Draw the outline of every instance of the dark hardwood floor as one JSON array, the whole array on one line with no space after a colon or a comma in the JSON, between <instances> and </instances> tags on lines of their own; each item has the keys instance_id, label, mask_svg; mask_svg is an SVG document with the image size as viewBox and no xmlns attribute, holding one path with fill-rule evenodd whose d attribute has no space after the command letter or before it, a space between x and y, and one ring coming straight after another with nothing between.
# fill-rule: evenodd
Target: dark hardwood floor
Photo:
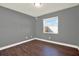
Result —
<instances>
[{"instance_id":1,"label":"dark hardwood floor","mask_svg":"<svg viewBox=\"0 0 79 59\"><path fill-rule=\"evenodd\" d=\"M68 47L55 44L53 44L41 41L37 40L34 40L29 42L13 47L0 51L0 56L79 56L79 51L77 49Z\"/></svg>"}]
</instances>

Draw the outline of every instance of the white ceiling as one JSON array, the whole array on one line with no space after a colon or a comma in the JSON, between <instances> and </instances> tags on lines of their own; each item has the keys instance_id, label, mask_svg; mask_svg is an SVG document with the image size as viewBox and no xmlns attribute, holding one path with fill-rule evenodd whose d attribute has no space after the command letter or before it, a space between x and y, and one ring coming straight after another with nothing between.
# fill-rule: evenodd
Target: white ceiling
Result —
<instances>
[{"instance_id":1,"label":"white ceiling","mask_svg":"<svg viewBox=\"0 0 79 59\"><path fill-rule=\"evenodd\" d=\"M43 16L41 15L47 14L53 12L59 11L67 8L73 7L79 5L76 3L42 3L42 7L40 8L36 8L33 3L0 3L0 6L6 7L10 9L18 11L23 13L26 14L30 15L34 17Z\"/></svg>"}]
</instances>

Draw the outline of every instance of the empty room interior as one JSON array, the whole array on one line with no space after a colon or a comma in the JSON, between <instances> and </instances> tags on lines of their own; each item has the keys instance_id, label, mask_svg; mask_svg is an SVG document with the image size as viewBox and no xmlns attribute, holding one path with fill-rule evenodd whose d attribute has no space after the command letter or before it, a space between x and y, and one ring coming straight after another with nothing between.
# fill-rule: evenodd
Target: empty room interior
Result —
<instances>
[{"instance_id":1,"label":"empty room interior","mask_svg":"<svg viewBox=\"0 0 79 59\"><path fill-rule=\"evenodd\" d=\"M77 3L0 3L0 56L79 56L79 22L78 24L79 20L79 4Z\"/></svg>"}]
</instances>

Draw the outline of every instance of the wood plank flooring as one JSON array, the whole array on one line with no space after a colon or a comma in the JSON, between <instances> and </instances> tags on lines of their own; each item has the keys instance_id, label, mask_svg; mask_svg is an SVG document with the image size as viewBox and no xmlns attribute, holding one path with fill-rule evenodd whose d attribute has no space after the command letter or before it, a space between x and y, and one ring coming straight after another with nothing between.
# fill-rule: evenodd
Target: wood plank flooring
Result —
<instances>
[{"instance_id":1,"label":"wood plank flooring","mask_svg":"<svg viewBox=\"0 0 79 59\"><path fill-rule=\"evenodd\" d=\"M68 47L55 44L50 43L37 40L33 40L31 41L26 43L13 47L0 51L0 56L79 56L79 51L77 49Z\"/></svg>"}]
</instances>

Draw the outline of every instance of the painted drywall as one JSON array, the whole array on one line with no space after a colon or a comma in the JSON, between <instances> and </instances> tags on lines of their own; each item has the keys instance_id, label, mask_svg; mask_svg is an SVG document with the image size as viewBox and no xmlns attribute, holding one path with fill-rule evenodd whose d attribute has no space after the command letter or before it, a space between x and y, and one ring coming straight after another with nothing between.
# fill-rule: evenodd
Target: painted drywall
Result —
<instances>
[{"instance_id":1,"label":"painted drywall","mask_svg":"<svg viewBox=\"0 0 79 59\"><path fill-rule=\"evenodd\" d=\"M15 43L25 40L27 40L25 38L27 35L30 39L31 34L33 36L34 35L34 31L35 27L34 29L35 23L35 18L28 15L27 15L14 11L0 6L0 47L1 47Z\"/></svg>"},{"instance_id":2,"label":"painted drywall","mask_svg":"<svg viewBox=\"0 0 79 59\"><path fill-rule=\"evenodd\" d=\"M78 24L79 20L79 6L67 9L57 12L44 15L37 18L31 17L31 16L20 13L6 8L0 6L0 47L1 47L12 44L18 42L25 40L26 40L25 38L27 35L30 39L31 34L33 37L42 38L49 40L48 37L51 36L53 41L63 42L71 44L78 45L79 47L79 38L78 40L79 36L79 22ZM47 34L43 33L43 20L44 18L55 17L53 16L58 16L59 18L59 34L55 35L57 34L53 34L51 35L52 34Z\"/></svg>"},{"instance_id":3,"label":"painted drywall","mask_svg":"<svg viewBox=\"0 0 79 59\"><path fill-rule=\"evenodd\" d=\"M79 25L78 27L79 23L78 24L79 20L79 6L77 6L75 7L66 9L61 11L48 14L41 16L36 19L36 37L41 38L43 38L49 40L49 36L53 38L51 40L59 42L62 42L70 44L77 45L79 46ZM59 20L59 26L58 24L59 29L59 33L57 34L47 34L43 33L43 19L51 17L55 17L53 16L58 16Z\"/></svg>"}]
</instances>

